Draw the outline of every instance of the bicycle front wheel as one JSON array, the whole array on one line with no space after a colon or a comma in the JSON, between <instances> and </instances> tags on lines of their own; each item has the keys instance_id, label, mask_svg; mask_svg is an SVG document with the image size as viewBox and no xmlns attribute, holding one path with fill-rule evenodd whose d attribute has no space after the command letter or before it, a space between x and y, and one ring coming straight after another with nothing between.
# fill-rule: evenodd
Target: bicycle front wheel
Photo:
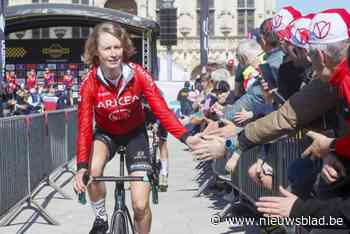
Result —
<instances>
[{"instance_id":1,"label":"bicycle front wheel","mask_svg":"<svg viewBox=\"0 0 350 234\"><path fill-rule=\"evenodd\" d=\"M121 211L122 212L117 212L113 217L111 229L112 227L110 234L129 234L128 222L127 215L126 213Z\"/></svg>"}]
</instances>

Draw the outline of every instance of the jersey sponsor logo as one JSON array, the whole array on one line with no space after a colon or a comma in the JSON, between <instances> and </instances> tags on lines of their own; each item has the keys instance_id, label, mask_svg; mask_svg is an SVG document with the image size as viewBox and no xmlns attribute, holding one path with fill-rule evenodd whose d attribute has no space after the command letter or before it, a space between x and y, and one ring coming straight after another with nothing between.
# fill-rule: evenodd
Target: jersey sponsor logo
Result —
<instances>
[{"instance_id":1,"label":"jersey sponsor logo","mask_svg":"<svg viewBox=\"0 0 350 234\"><path fill-rule=\"evenodd\" d=\"M118 99L119 100L113 99L109 99L98 102L97 107L98 108L114 108L118 106L125 106L130 105L136 101L140 100L141 99L137 96L135 95L133 96L123 96Z\"/></svg>"},{"instance_id":2,"label":"jersey sponsor logo","mask_svg":"<svg viewBox=\"0 0 350 234\"><path fill-rule=\"evenodd\" d=\"M109 120L114 121L125 120L129 118L130 118L131 115L130 110L126 109L117 109L119 110L115 110L108 115Z\"/></svg>"}]
</instances>

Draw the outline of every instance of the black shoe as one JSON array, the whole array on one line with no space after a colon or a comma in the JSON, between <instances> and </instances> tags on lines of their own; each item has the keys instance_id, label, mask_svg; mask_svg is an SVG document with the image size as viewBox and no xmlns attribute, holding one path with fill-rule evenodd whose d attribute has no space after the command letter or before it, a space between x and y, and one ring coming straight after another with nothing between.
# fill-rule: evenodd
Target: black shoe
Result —
<instances>
[{"instance_id":1,"label":"black shoe","mask_svg":"<svg viewBox=\"0 0 350 234\"><path fill-rule=\"evenodd\" d=\"M108 229L108 221L104 221L104 220L100 218L96 218L94 222L93 226L90 232L88 233L91 234L106 234Z\"/></svg>"}]
</instances>

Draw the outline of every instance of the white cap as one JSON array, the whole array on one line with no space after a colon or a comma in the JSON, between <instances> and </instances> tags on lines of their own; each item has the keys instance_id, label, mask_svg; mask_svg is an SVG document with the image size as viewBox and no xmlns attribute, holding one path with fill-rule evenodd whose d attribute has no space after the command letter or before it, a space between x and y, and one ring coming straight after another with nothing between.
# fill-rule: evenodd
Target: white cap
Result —
<instances>
[{"instance_id":1,"label":"white cap","mask_svg":"<svg viewBox=\"0 0 350 234\"><path fill-rule=\"evenodd\" d=\"M283 7L272 19L272 28L273 32L277 33L278 36L282 38L286 36L285 33L285 31L290 23L298 18L302 16L302 15L299 11L294 8L290 6L286 6L288 7Z\"/></svg>"},{"instance_id":2,"label":"white cap","mask_svg":"<svg viewBox=\"0 0 350 234\"><path fill-rule=\"evenodd\" d=\"M350 16L348 12L344 9L330 9L317 14L316 14L312 20L310 26L310 44L326 44L333 43L346 40L350 38Z\"/></svg>"},{"instance_id":3,"label":"white cap","mask_svg":"<svg viewBox=\"0 0 350 234\"><path fill-rule=\"evenodd\" d=\"M312 20L315 15L314 13L310 13L310 14L301 17L292 22L289 27L288 27L290 31L289 36L287 39L290 43L298 47L305 48L306 50L309 46L310 32L310 25Z\"/></svg>"}]
</instances>

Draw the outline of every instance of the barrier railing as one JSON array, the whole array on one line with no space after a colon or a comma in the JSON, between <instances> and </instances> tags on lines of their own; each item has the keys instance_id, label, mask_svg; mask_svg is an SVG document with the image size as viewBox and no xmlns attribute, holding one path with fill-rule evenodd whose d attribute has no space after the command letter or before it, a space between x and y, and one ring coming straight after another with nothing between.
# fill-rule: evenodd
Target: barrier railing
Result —
<instances>
[{"instance_id":1,"label":"barrier railing","mask_svg":"<svg viewBox=\"0 0 350 234\"><path fill-rule=\"evenodd\" d=\"M257 161L260 151L260 145L242 154L239 162L240 174L238 175L240 179L239 184L239 189L242 195L252 201L256 200L261 196L275 195L279 193L278 187L281 185L285 187L289 186L288 175L288 167L291 163L293 161L301 157L302 153L311 142L308 138L290 137L286 138L282 138L275 142L270 144L269 148L266 162L271 166L273 170L272 181L272 190L267 189L262 186L256 184L248 175L248 171L252 164L253 164Z\"/></svg>"},{"instance_id":2,"label":"barrier railing","mask_svg":"<svg viewBox=\"0 0 350 234\"><path fill-rule=\"evenodd\" d=\"M23 209L28 208L34 209L51 224L59 224L56 220L43 209L40 205L35 202L34 197L37 191L43 186L48 185L52 187L65 198L70 198L59 186L55 184L51 178L54 172L70 171L67 165L75 157L75 132L76 110L72 109L63 110L47 113L24 116L5 118L0 119L0 219L0 225L8 225ZM22 206L27 203L26 207Z\"/></svg>"},{"instance_id":3,"label":"barrier railing","mask_svg":"<svg viewBox=\"0 0 350 234\"><path fill-rule=\"evenodd\" d=\"M282 138L272 143L270 143L267 152L266 162L272 169L272 189L270 190L262 186L257 184L249 177L248 172L249 168L254 164L261 155L261 146L260 145L245 152L241 155L237 166L229 182L222 175L228 174L224 170L227 159L217 160L212 160L212 170L208 170L204 163L198 164L196 168L201 169L199 178L204 177L204 174L206 174L204 182L202 182L198 190L195 194L195 196L200 196L203 192L210 184L215 183L217 179L223 178L232 187L239 192L239 201L247 200L253 204L259 197L264 196L276 195L279 194L279 186L287 187L289 186L288 175L288 168L294 160L300 158L302 153L311 142L309 138L298 136L294 137L288 137ZM223 216L227 214L232 204L228 203L219 215ZM314 165L320 164L320 161L313 161ZM209 172L209 176L206 172Z\"/></svg>"},{"instance_id":4,"label":"barrier railing","mask_svg":"<svg viewBox=\"0 0 350 234\"><path fill-rule=\"evenodd\" d=\"M16 117L1 120L0 123L0 192L0 214L4 214L6 212L17 203L29 196L30 187L28 178L29 178L27 167L28 166L27 133L27 126L24 118Z\"/></svg>"}]
</instances>

